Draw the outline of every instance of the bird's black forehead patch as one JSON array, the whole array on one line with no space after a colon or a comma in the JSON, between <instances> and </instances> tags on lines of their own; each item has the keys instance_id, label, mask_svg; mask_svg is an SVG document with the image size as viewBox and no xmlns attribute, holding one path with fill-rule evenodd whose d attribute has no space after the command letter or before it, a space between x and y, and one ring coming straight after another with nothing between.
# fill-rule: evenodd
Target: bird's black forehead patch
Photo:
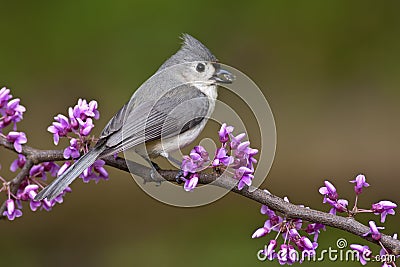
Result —
<instances>
[{"instance_id":1,"label":"bird's black forehead patch","mask_svg":"<svg viewBox=\"0 0 400 267\"><path fill-rule=\"evenodd\" d=\"M215 70L219 70L221 67L221 65L217 62L213 62L212 64Z\"/></svg>"}]
</instances>

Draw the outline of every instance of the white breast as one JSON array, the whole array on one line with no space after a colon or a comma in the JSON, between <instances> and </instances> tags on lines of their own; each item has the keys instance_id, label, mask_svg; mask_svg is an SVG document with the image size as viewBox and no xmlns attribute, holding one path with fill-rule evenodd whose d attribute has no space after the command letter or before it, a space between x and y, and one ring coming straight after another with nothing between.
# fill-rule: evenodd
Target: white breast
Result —
<instances>
[{"instance_id":1,"label":"white breast","mask_svg":"<svg viewBox=\"0 0 400 267\"><path fill-rule=\"evenodd\" d=\"M208 97L212 99L212 100L216 100L218 94L217 93L217 85L204 83L205 82L200 83L194 83L193 86L194 86L200 90L202 92Z\"/></svg>"}]
</instances>

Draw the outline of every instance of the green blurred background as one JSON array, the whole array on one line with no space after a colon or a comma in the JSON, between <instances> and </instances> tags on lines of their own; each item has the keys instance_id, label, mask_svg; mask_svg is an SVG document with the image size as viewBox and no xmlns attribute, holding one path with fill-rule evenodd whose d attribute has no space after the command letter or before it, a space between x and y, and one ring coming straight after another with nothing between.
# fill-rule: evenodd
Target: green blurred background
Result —
<instances>
[{"instance_id":1,"label":"green blurred background","mask_svg":"<svg viewBox=\"0 0 400 267\"><path fill-rule=\"evenodd\" d=\"M131 95L133 91L157 69L162 62L178 49L182 31L190 33L205 43L222 61L243 71L259 85L271 105L276 121L278 141L275 162L263 186L279 196L289 196L291 201L324 210L318 190L324 179L330 179L339 189L340 197L349 198L352 206L353 187L348 181L363 172L372 186L361 196L360 205L365 207L384 198L399 202L398 185L399 162L400 36L399 1L271 1L224 2L210 1L84 1L1 1L0 85L10 87L14 96L20 97L27 110L21 129L27 132L30 145L44 149L53 147L51 135L45 131L55 114L62 113L80 97L98 100L102 117L95 129L98 134L104 124ZM1 240L0 244L1 266L261 266L255 254L268 239L251 240L251 233L263 224L265 217L259 214L260 205L233 193L210 205L198 208L176 208L158 202L142 192L128 174L109 168L111 179L107 182L85 185L80 181L73 185L74 192L50 212L31 212L25 207L23 217L11 223L0 221ZM320 248L336 247L336 238L345 237L349 242L363 242L342 232L330 229L320 237ZM7 169L15 155L1 150L2 176L11 177ZM391 234L398 231L399 217L389 216L385 232ZM367 222L370 215L360 215L358 219ZM325 265L345 264L327 261Z\"/></svg>"}]
</instances>

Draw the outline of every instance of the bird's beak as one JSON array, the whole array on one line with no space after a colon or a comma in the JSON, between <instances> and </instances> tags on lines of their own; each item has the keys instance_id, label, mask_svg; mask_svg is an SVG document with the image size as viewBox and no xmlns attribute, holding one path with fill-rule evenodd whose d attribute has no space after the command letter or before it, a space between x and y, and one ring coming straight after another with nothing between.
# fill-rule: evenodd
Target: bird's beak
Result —
<instances>
[{"instance_id":1,"label":"bird's beak","mask_svg":"<svg viewBox=\"0 0 400 267\"><path fill-rule=\"evenodd\" d=\"M228 84L232 83L235 79L235 77L233 74L226 70L221 68L218 68L214 74L211 79L216 81L218 83Z\"/></svg>"}]
</instances>

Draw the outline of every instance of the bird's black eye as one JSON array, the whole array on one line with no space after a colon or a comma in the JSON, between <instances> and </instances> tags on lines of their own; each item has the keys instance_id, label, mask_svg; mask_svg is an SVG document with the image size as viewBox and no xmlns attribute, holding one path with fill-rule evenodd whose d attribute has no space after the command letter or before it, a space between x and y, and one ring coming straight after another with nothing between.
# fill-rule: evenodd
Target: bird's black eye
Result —
<instances>
[{"instance_id":1,"label":"bird's black eye","mask_svg":"<svg viewBox=\"0 0 400 267\"><path fill-rule=\"evenodd\" d=\"M205 65L202 63L198 63L196 67L196 71L200 72L204 72L205 68Z\"/></svg>"}]
</instances>

